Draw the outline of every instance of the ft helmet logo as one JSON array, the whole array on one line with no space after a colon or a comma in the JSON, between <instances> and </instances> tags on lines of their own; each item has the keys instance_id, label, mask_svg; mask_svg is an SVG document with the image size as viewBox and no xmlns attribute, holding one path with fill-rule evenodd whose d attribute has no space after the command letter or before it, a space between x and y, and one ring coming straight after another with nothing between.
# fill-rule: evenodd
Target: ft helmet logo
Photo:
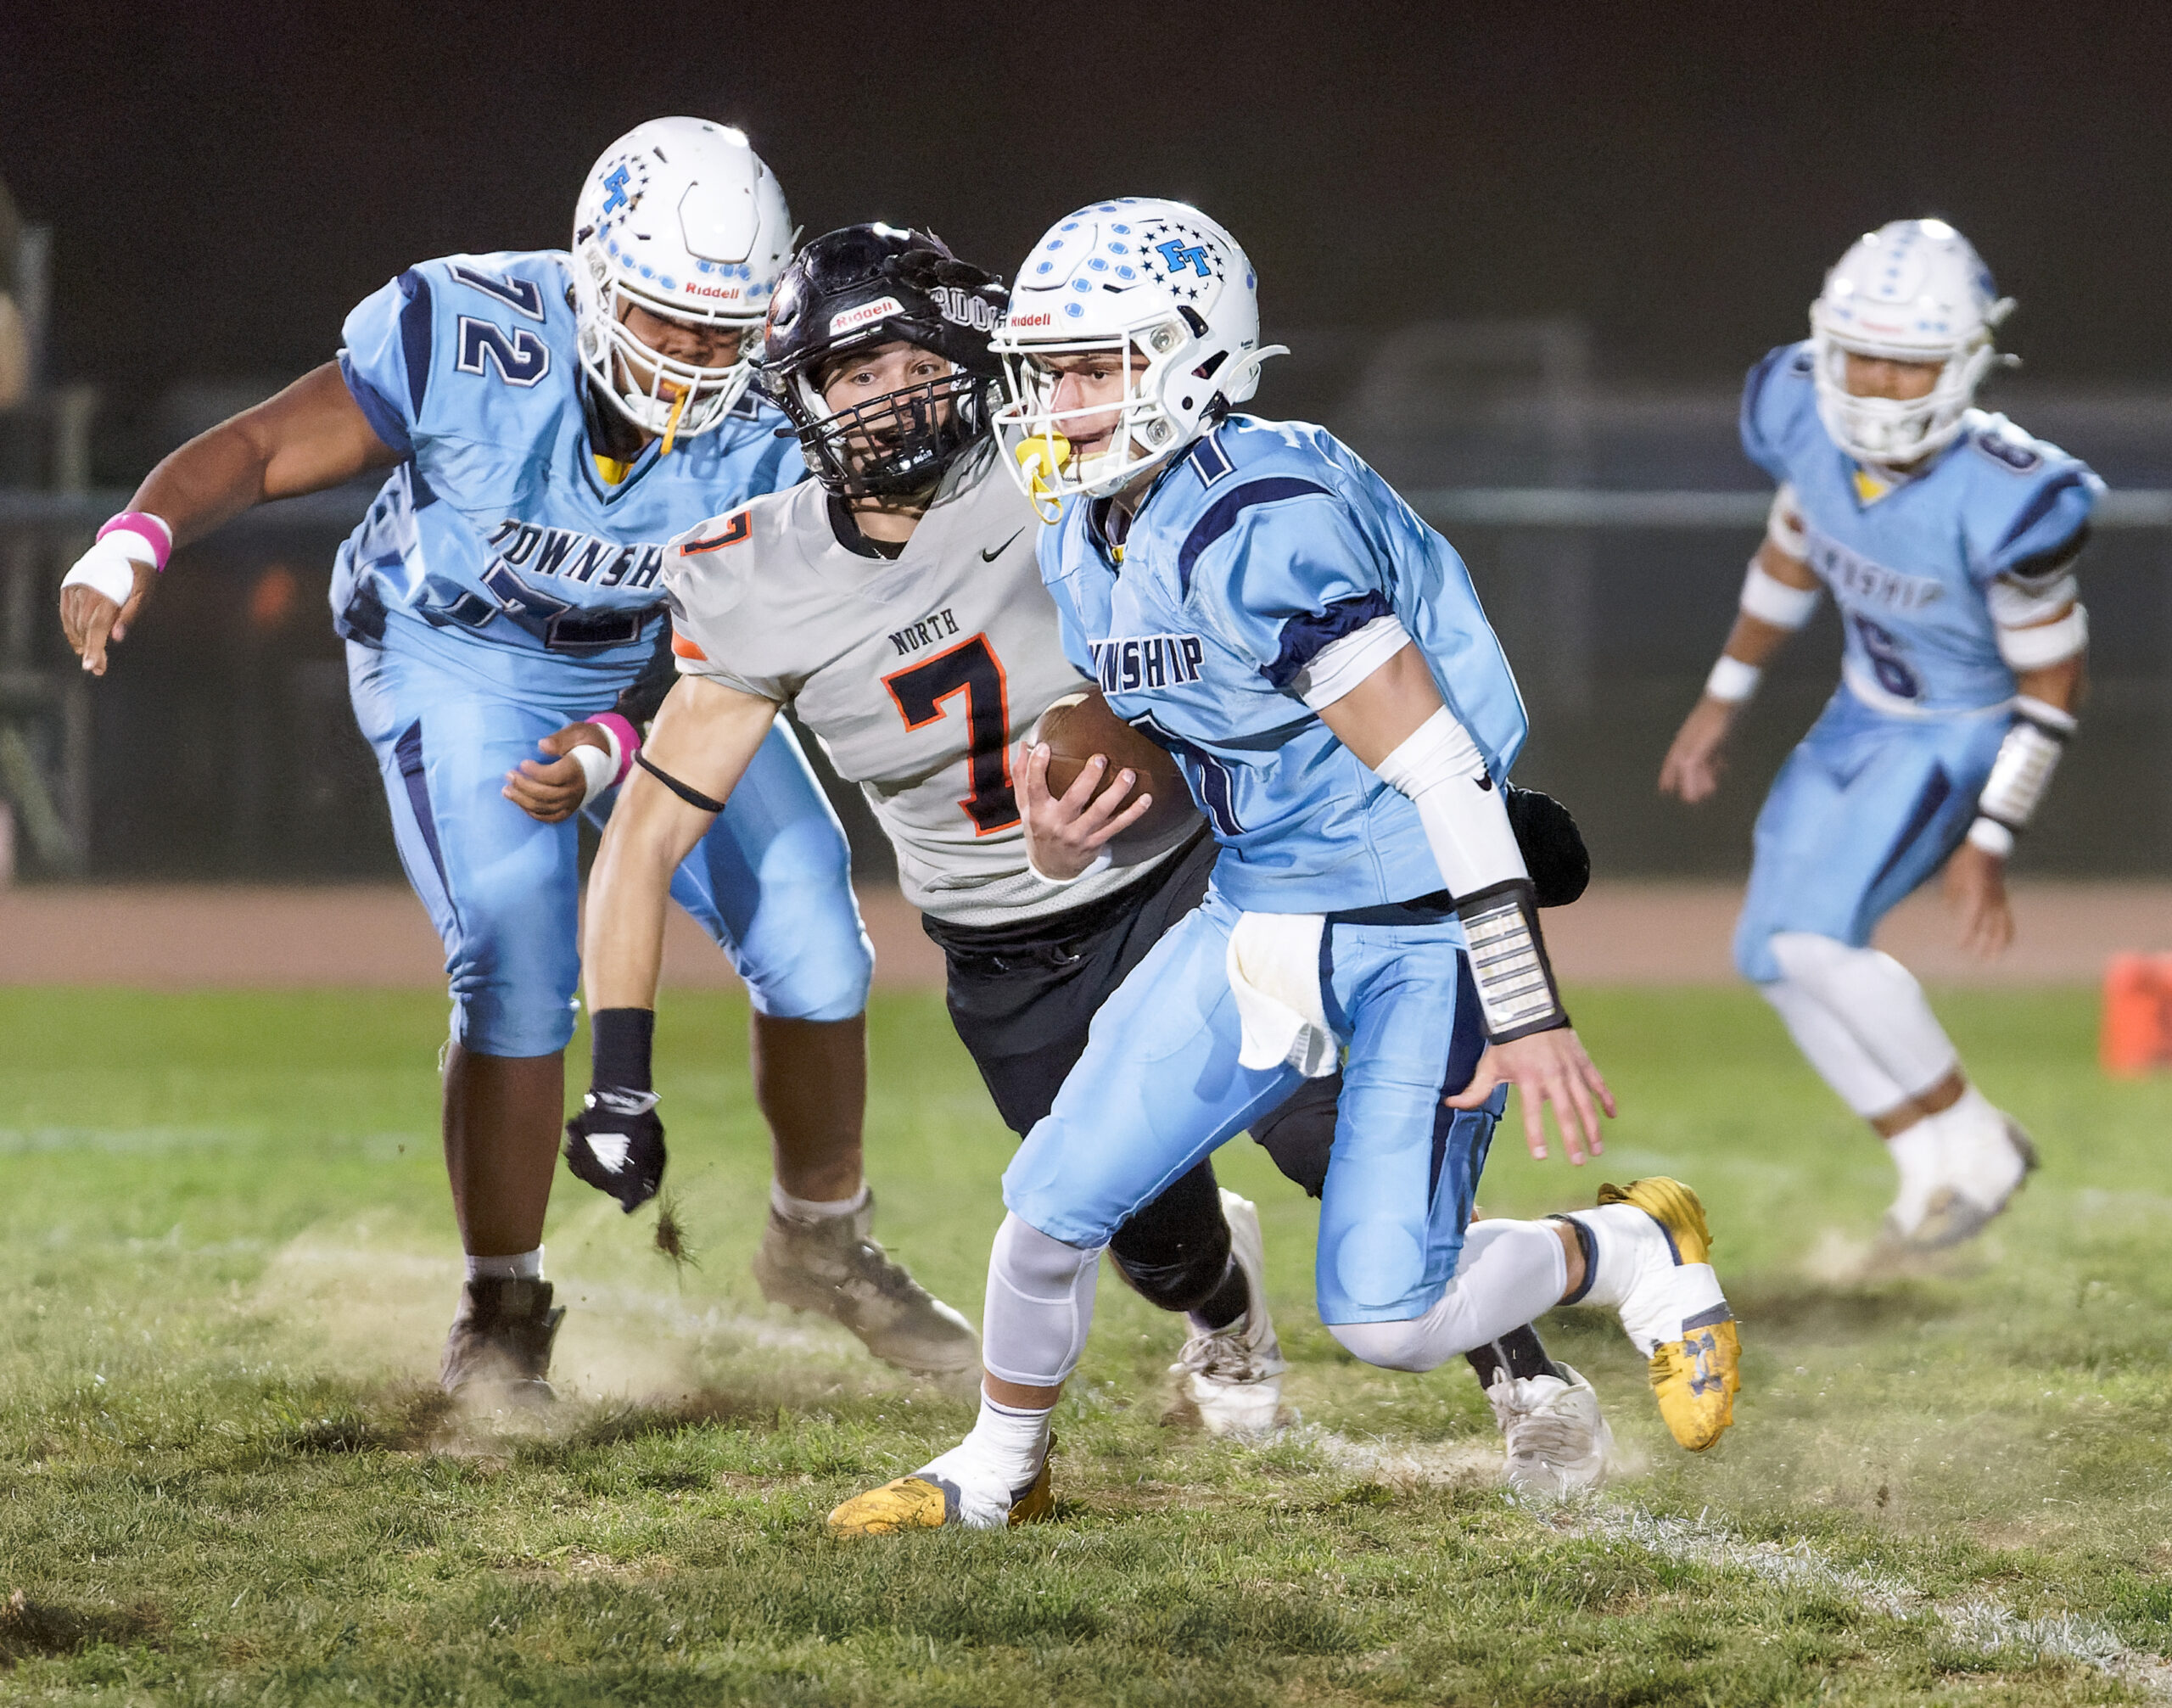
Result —
<instances>
[{"instance_id":1,"label":"ft helmet logo","mask_svg":"<svg viewBox=\"0 0 2172 1708\"><path fill-rule=\"evenodd\" d=\"M1181 238L1173 238L1155 246L1156 252L1163 256L1167 268L1172 274L1182 272L1188 266L1195 268L1199 277L1212 277L1206 249L1202 245L1186 245Z\"/></svg>"}]
</instances>

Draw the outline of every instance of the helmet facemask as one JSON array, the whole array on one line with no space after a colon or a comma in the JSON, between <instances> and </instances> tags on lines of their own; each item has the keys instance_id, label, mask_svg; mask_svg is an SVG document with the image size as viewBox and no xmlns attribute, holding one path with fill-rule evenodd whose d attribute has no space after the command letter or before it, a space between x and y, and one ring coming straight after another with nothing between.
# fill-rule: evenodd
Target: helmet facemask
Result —
<instances>
[{"instance_id":1,"label":"helmet facemask","mask_svg":"<svg viewBox=\"0 0 2172 1708\"><path fill-rule=\"evenodd\" d=\"M954 366L946 374L898 388L842 409L832 409L815 384L818 376L803 369L786 376L779 400L794 423L809 470L826 490L842 497L911 497L931 490L964 450L988 429L990 378ZM835 360L824 365L837 372Z\"/></svg>"},{"instance_id":2,"label":"helmet facemask","mask_svg":"<svg viewBox=\"0 0 2172 1708\"><path fill-rule=\"evenodd\" d=\"M1196 437L1203 417L1225 413L1229 404L1213 372L1224 365L1212 356L1201 362L1201 339L1180 316L1174 315L1110 336L1066 340L1013 341L999 332L994 346L1003 362L1005 400L995 423L1011 442L1021 484L1036 502L1069 496L1102 496L1118 490L1162 463ZM1058 412L1054 404L1061 372L1047 365L1053 357L1104 355L1124 376L1123 390L1116 400ZM1096 423L1113 417L1113 427L1105 445L1087 456L1073 454L1071 428L1091 417Z\"/></svg>"},{"instance_id":3,"label":"helmet facemask","mask_svg":"<svg viewBox=\"0 0 2172 1708\"><path fill-rule=\"evenodd\" d=\"M683 306L662 305L628 288L593 239L579 246L572 268L578 326L577 347L579 362L596 393L635 428L668 440L694 438L720 426L754 378L752 352L759 342L760 316L690 314ZM736 329L742 333L742 356L729 365L705 367L663 355L641 340L625 324L624 312L632 306L682 325Z\"/></svg>"},{"instance_id":4,"label":"helmet facemask","mask_svg":"<svg viewBox=\"0 0 2172 1708\"><path fill-rule=\"evenodd\" d=\"M1958 434L1979 384L1998 358L1987 328L1961 344L1942 350L1867 345L1859 340L1837 338L1814 311L1812 343L1813 372L1820 418L1836 445L1852 459L1889 468L1906 468L1946 447ZM1858 395L1847 389L1846 364L1850 353L1866 357L1918 362L1942 360L1935 384L1921 398L1902 400Z\"/></svg>"}]
</instances>

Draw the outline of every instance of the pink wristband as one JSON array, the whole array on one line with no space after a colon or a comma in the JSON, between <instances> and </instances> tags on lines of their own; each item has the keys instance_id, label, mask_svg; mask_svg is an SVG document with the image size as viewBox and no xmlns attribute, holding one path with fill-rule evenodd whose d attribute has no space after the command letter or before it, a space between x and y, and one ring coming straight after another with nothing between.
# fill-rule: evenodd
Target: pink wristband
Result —
<instances>
[{"instance_id":1,"label":"pink wristband","mask_svg":"<svg viewBox=\"0 0 2172 1708\"><path fill-rule=\"evenodd\" d=\"M153 549L155 569L162 573L171 557L173 541L172 529L163 519L150 512L130 511L116 514L100 527L96 536L99 540L115 531L128 531L144 540Z\"/></svg>"},{"instance_id":2,"label":"pink wristband","mask_svg":"<svg viewBox=\"0 0 2172 1708\"><path fill-rule=\"evenodd\" d=\"M591 717L589 721L609 731L616 738L619 748L618 769L613 780L614 786L623 782L633 766L635 755L641 746L641 737L630 721L615 712L605 712Z\"/></svg>"}]
</instances>

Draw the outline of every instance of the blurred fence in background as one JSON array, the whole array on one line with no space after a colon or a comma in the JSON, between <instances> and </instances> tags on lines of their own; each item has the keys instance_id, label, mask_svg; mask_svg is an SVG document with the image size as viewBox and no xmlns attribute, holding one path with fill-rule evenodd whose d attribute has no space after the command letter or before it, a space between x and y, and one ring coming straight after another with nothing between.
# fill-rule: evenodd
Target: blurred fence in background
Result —
<instances>
[{"instance_id":1,"label":"blurred fence in background","mask_svg":"<svg viewBox=\"0 0 2172 1708\"><path fill-rule=\"evenodd\" d=\"M1326 423L1380 468L1465 555L1524 685L1536 731L1518 777L1560 794L1582 820L1602 874L1727 875L1746 868L1750 822L1771 772L1836 680L1839 632L1828 608L1796 641L1746 720L1728 791L1693 813L1655 796L1659 758L1726 634L1745 559L1760 537L1770 486L1736 446L1734 389L1631 390L1596 383L1582 329L1570 322L1434 322L1383 333L1338 327L1279 333L1297 353L1269 366L1256 410ZM331 557L371 495L362 487L266 507L177 556L146 616L103 681L84 679L61 641L54 613L59 579L155 455L272 389L272 379L180 387L146 406L107 411L86 388L46 388L0 417L0 783L20 875L302 881L392 877L398 873L375 769L348 711L344 659L326 609ZM2018 377L2001 379L1985 401L2088 459L2113 487L2082 570L2092 622L2095 692L2052 809L2023 847L2022 869L2074 876L2172 873L2172 390L2069 394ZM889 854L854 794L834 788L865 876L887 875Z\"/></svg>"}]
</instances>

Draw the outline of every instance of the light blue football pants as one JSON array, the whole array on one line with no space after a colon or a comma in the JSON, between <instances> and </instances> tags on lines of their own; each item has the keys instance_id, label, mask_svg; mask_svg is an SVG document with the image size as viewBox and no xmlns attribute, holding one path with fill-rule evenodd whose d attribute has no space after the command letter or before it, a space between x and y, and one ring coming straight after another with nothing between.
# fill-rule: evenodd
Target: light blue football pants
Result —
<instances>
[{"instance_id":1,"label":"light blue football pants","mask_svg":"<svg viewBox=\"0 0 2172 1708\"><path fill-rule=\"evenodd\" d=\"M570 1041L579 977L577 824L544 825L501 795L506 773L540 753L539 738L596 711L592 686L563 699L520 697L417 657L348 643L350 694L361 731L377 753L404 870L445 943L456 1041L476 1053L522 1058L558 1052ZM757 1012L787 1018L837 1022L863 1011L871 977L872 955L850 885L847 839L788 727L780 720L708 834L673 876L672 896L701 923L747 983ZM614 791L589 810L599 824L607 814Z\"/></svg>"},{"instance_id":2,"label":"light blue football pants","mask_svg":"<svg viewBox=\"0 0 2172 1708\"><path fill-rule=\"evenodd\" d=\"M1452 921L1433 925L1330 924L1320 971L1327 1016L1350 1050L1322 1201L1315 1280L1320 1318L1329 1324L1405 1320L1425 1313L1452 1281L1503 1091L1477 1112L1449 1111L1440 1100L1469 1082L1484 1044L1458 926ZM1005 1203L1017 1217L1050 1238L1078 1248L1100 1248L1123 1221L1224 1142L1281 1102L1300 1082L1294 1068L1246 1069L1240 1064L1240 1024L1225 970L1228 943L1240 911L1212 889L1203 903L1166 934L1094 1016L1086 1049L1045 1117L1033 1128L1004 1177Z\"/></svg>"},{"instance_id":3,"label":"light blue football pants","mask_svg":"<svg viewBox=\"0 0 2172 1708\"><path fill-rule=\"evenodd\" d=\"M1779 771L1755 825L1754 865L1734 941L1735 962L1746 978L1766 984L1783 977L1769 944L1776 933L1805 932L1864 948L1884 916L1938 870L1964 837L2010 720L2001 712L1938 718L1900 719L1871 709L1842 686Z\"/></svg>"}]
</instances>

